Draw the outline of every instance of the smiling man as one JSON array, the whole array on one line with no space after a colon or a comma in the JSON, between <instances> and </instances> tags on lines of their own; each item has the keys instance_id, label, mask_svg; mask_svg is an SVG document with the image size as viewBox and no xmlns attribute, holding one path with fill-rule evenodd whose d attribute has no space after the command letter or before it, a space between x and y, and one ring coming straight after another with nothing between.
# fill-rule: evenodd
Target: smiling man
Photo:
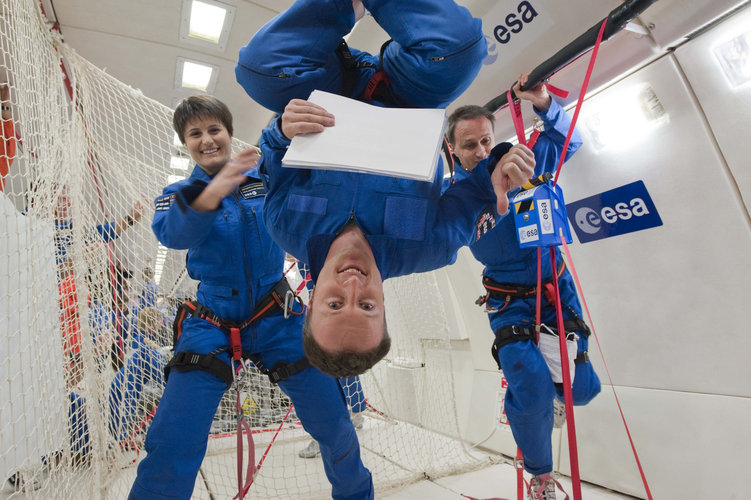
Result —
<instances>
[{"instance_id":1,"label":"smiling man","mask_svg":"<svg viewBox=\"0 0 751 500\"><path fill-rule=\"evenodd\" d=\"M495 164L479 169L441 194L442 168L431 183L349 172L284 168L280 163L291 137L298 134L320 132L325 126L335 126L332 115L316 104L297 99L290 102L281 117L262 133L260 144L263 152L261 169L268 191L264 213L266 227L279 245L297 258L308 263L315 285L303 328L303 340L306 356L312 365L336 377L354 376L370 368L388 352L390 344L385 322L383 279L437 269L454 262L458 249L473 242L483 221L498 208L496 194L506 203L505 191L525 183L533 171L534 159L530 150L523 146L515 146Z\"/></svg>"},{"instance_id":2,"label":"smiling man","mask_svg":"<svg viewBox=\"0 0 751 500\"><path fill-rule=\"evenodd\" d=\"M487 52L480 21L452 0L299 0L260 29L240 52L236 73L238 81L255 101L283 115L263 132L260 143L264 155L260 166L268 192L264 213L265 224L276 243L309 266L315 285L302 334L306 355L312 365L336 377L355 376L370 368L388 352L390 343L385 323L382 279L431 270L453 263L458 249L474 240L477 221L496 207L496 192L505 212L506 191L525 182L533 172L534 157L525 146L515 147L494 168L482 169L441 195L442 167L430 183L348 172L281 168L281 159L295 134L318 133L336 124L334 117L321 107L303 100L315 88L387 107L445 108L471 84ZM342 39L367 10L392 39L375 55L348 48Z\"/></svg>"}]
</instances>

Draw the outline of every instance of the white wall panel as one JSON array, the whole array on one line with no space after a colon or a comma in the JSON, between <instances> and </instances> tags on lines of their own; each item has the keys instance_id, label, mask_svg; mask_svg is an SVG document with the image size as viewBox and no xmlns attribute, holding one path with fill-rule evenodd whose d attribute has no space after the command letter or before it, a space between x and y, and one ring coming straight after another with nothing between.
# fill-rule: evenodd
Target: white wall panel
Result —
<instances>
[{"instance_id":1,"label":"white wall panel","mask_svg":"<svg viewBox=\"0 0 751 500\"><path fill-rule=\"evenodd\" d=\"M748 499L748 446L751 441L751 430L747 424L751 409L751 400L743 398L621 387L615 387L654 499L704 500L709 499ZM604 386L601 394L586 407L576 408L575 414L581 479L643 498L647 498L611 388ZM570 474L567 440L564 431L561 454L561 472Z\"/></svg>"},{"instance_id":2,"label":"white wall panel","mask_svg":"<svg viewBox=\"0 0 751 500\"><path fill-rule=\"evenodd\" d=\"M732 87L721 66L715 52L720 50L720 46L740 36L751 32L751 8L747 7L727 21L676 50L676 58L687 76L705 114L731 172L742 194L747 210L751 203L751 169L749 163L751 156L751 143L748 139L748 132L751 127L751 80L745 84ZM751 73L751 47L745 46L745 53L736 52L739 69L745 64L747 72Z\"/></svg>"},{"instance_id":3,"label":"white wall panel","mask_svg":"<svg viewBox=\"0 0 751 500\"><path fill-rule=\"evenodd\" d=\"M628 129L614 149L595 152L586 135L584 147L563 168L561 182L568 203L643 179L663 222L663 226L573 246L574 261L616 384L642 387L749 396L751 368L745 361L745 353L751 349L751 340L737 312L744 310L749 293L751 270L746 257L751 253L751 233L738 195L698 110L670 57L665 57L585 103L581 119L586 122L587 112L606 111L615 103L607 100L633 85L649 83L669 115L670 123L642 136L640 128ZM617 121L620 117L606 114L608 119Z\"/></svg>"}]
</instances>

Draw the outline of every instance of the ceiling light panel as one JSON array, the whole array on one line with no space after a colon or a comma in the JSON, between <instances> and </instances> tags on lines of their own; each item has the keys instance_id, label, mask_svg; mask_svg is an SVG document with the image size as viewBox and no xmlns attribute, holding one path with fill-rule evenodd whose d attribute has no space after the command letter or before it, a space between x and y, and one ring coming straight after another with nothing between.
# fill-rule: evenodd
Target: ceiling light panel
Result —
<instances>
[{"instance_id":1,"label":"ceiling light panel","mask_svg":"<svg viewBox=\"0 0 751 500\"><path fill-rule=\"evenodd\" d=\"M177 60L175 87L179 89L195 90L208 93L213 93L217 78L219 67L201 62L187 59L179 56Z\"/></svg>"},{"instance_id":2,"label":"ceiling light panel","mask_svg":"<svg viewBox=\"0 0 751 500\"><path fill-rule=\"evenodd\" d=\"M180 35L182 41L195 45L212 48L221 51L225 50L235 12L235 7L213 0L183 0Z\"/></svg>"}]
</instances>

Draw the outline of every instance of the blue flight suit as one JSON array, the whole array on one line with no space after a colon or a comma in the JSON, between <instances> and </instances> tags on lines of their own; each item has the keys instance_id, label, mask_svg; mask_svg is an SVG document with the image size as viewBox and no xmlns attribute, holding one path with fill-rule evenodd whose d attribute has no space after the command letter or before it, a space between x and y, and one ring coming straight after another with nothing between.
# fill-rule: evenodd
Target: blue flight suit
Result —
<instances>
[{"instance_id":1,"label":"blue flight suit","mask_svg":"<svg viewBox=\"0 0 751 500\"><path fill-rule=\"evenodd\" d=\"M59 265L66 260L67 248L71 243L73 236L73 226L71 220L60 220L55 222L55 231L54 235L56 254L56 263ZM103 242L108 243L118 238L115 228L118 222L112 221L95 227L87 232L85 236L85 243L93 243L98 236Z\"/></svg>"},{"instance_id":2,"label":"blue flight suit","mask_svg":"<svg viewBox=\"0 0 751 500\"><path fill-rule=\"evenodd\" d=\"M262 221L265 191L260 180L251 177L232 194L223 199L218 209L204 213L193 210L189 205L212 178L197 165L188 179L169 185L155 202L156 209L152 227L159 240L169 248L188 249L187 268L190 276L199 282L197 300L221 318L239 323L249 318L256 304L283 276L284 252L270 239ZM138 474L130 493L130 499L189 498L205 453L211 424L218 405L228 385L217 376L202 370L182 371L173 367L145 443L147 457L139 464ZM371 474L361 463L359 444L345 405L343 395L335 379L309 367L278 383L282 390L289 396L306 431L319 441L326 474L333 487L333 499L358 499L374 498ZM242 351L259 358L269 368L282 361L292 363L302 358L302 315L285 318L280 311L255 322L241 331ZM176 345L176 352L208 353L229 345L228 335L207 321L190 316L184 321L182 333ZM230 355L223 351L218 357L229 364Z\"/></svg>"},{"instance_id":3,"label":"blue flight suit","mask_svg":"<svg viewBox=\"0 0 751 500\"><path fill-rule=\"evenodd\" d=\"M551 435L553 427L553 397L562 398L562 389L554 384L546 363L539 349L532 340L510 342L499 350L498 357L508 384L505 400L505 409L513 435L524 456L524 467L530 474L537 475L552 471L553 465ZM484 275L500 283L537 286L537 248L521 249L518 244L513 216L502 218L495 227L470 246L473 256L485 266ZM551 100L551 107L545 112L534 109L544 124L544 129L532 149L536 159L535 176L548 172L555 172L571 121L563 108L555 100ZM534 326L536 312L535 301L534 297L527 299L513 299L503 311L490 313L489 318L492 331L508 325ZM600 392L600 382L590 362L576 363L573 387L573 402L577 405L585 405ZM564 319L581 318L582 313L571 274L567 268L559 279L559 285ZM541 322L557 329L555 306L542 298ZM543 247L541 263L543 283L553 277L549 251ZM583 144L579 133L575 129L566 154L567 159ZM579 332L578 354L588 350L588 338ZM488 308L499 309L505 304L503 300L490 298ZM468 175L462 168L456 168L455 179L460 180ZM559 267L562 261L560 252L556 247L556 256Z\"/></svg>"},{"instance_id":4,"label":"blue flight suit","mask_svg":"<svg viewBox=\"0 0 751 500\"><path fill-rule=\"evenodd\" d=\"M363 4L392 40L384 50L381 62L378 56L350 48L354 61L360 64L350 97L357 98L361 95L378 68L384 70L390 81L388 106L431 108L445 108L468 88L479 70L487 51L480 20L473 18L467 9L459 6L452 0L364 0ZM241 49L236 67L237 80L255 101L279 114L292 98L306 99L314 89L341 95L345 79L340 60L335 53L337 46L354 25L352 0L298 0L288 9L275 17L258 31L246 46Z\"/></svg>"},{"instance_id":5,"label":"blue flight suit","mask_svg":"<svg viewBox=\"0 0 751 500\"><path fill-rule=\"evenodd\" d=\"M134 431L134 421L145 385L149 383L163 385L163 373L167 361L165 355L144 341L141 333L133 333L131 340L131 351L126 357L124 365L118 372L111 383L109 400L110 410L110 433L119 440L123 440Z\"/></svg>"},{"instance_id":6,"label":"blue flight suit","mask_svg":"<svg viewBox=\"0 0 751 500\"><path fill-rule=\"evenodd\" d=\"M143 400L142 395L145 384L152 383L161 383L166 362L165 356L157 350L142 342L139 335L134 335L132 340L134 349L125 361L124 365L118 371L110 384L108 428L110 434L116 441L120 442L129 436L135 429L136 422L134 420L139 405ZM90 451L88 424L84 396L74 391L69 394L69 429L71 440L71 449L78 458L86 456Z\"/></svg>"},{"instance_id":7,"label":"blue flight suit","mask_svg":"<svg viewBox=\"0 0 751 500\"><path fill-rule=\"evenodd\" d=\"M352 219L359 225L369 243L383 279L436 269L455 262L458 249L474 241L477 222L487 213L495 210L496 198L491 186L489 168L476 169L464 180L453 185L441 196L442 169L438 168L432 183L382 176L347 172L288 168L281 166L281 159L290 141L281 133L277 120L263 132L259 143L263 152L261 169L268 190L264 214L267 229L278 245L310 266L312 278L316 281L332 242L341 229Z\"/></svg>"}]
</instances>

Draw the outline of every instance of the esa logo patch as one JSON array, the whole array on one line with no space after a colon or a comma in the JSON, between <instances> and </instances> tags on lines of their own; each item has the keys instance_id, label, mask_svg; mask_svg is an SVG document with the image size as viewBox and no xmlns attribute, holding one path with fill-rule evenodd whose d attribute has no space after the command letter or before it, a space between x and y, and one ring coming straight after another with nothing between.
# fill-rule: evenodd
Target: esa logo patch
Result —
<instances>
[{"instance_id":1,"label":"esa logo patch","mask_svg":"<svg viewBox=\"0 0 751 500\"><path fill-rule=\"evenodd\" d=\"M476 239L478 240L487 233L494 228L496 223L495 218L494 210L491 206L487 206L483 212L480 216L476 221Z\"/></svg>"},{"instance_id":2,"label":"esa logo patch","mask_svg":"<svg viewBox=\"0 0 751 500\"><path fill-rule=\"evenodd\" d=\"M266 195L266 190L262 183L258 181L253 181L242 185L238 188L243 199L251 199L259 197L262 197Z\"/></svg>"},{"instance_id":3,"label":"esa logo patch","mask_svg":"<svg viewBox=\"0 0 751 500\"><path fill-rule=\"evenodd\" d=\"M660 226L663 224L656 207L647 190L643 181L637 181L567 205L568 217L581 243L588 242Z\"/></svg>"},{"instance_id":4,"label":"esa logo patch","mask_svg":"<svg viewBox=\"0 0 751 500\"><path fill-rule=\"evenodd\" d=\"M177 195L173 194L165 195L160 197L156 199L154 203L156 211L164 211L168 210L175 201Z\"/></svg>"}]
</instances>

